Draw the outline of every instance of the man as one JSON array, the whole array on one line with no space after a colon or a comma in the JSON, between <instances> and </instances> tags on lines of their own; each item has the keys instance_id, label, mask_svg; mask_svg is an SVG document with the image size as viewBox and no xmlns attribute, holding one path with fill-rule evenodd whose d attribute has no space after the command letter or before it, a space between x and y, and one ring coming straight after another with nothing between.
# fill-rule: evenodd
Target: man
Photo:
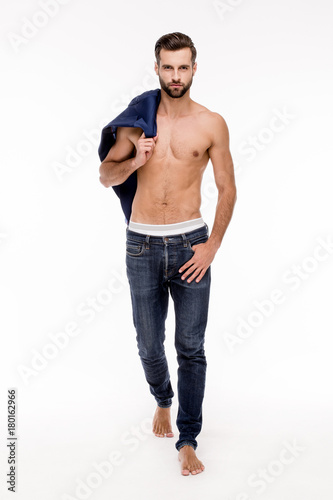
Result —
<instances>
[{"instance_id":1,"label":"man","mask_svg":"<svg viewBox=\"0 0 333 500\"><path fill-rule=\"evenodd\" d=\"M156 113L157 135L148 139L140 128L118 127L115 143L100 166L100 181L105 187L116 186L124 182L133 172L137 171L137 187L127 232L126 261L139 354L150 389L158 404L153 421L153 433L159 437L173 437L170 415L173 394L164 350L165 324L168 309L169 291L174 302L176 328L175 337L178 365L178 395L179 405L176 423L179 431L179 438L176 445L183 475L198 474L204 470L203 463L196 457L197 437L202 427L202 403L204 395L206 368L204 340L208 311L210 284L210 267L231 219L236 197L233 163L229 149L229 138L227 125L222 117L190 99L190 88L197 69L196 50L191 39L182 33L172 33L160 37L155 46L155 70L161 84L161 99ZM219 195L211 235L200 213L201 198L200 193L202 176L210 158Z\"/></svg>"}]
</instances>

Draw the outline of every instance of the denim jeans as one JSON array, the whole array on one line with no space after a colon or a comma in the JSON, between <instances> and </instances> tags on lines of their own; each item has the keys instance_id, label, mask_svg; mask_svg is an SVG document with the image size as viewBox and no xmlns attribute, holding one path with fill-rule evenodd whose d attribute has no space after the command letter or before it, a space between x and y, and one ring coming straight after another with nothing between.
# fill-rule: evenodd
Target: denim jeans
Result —
<instances>
[{"instance_id":1,"label":"denim jeans","mask_svg":"<svg viewBox=\"0 0 333 500\"><path fill-rule=\"evenodd\" d=\"M194 280L190 283L181 279L180 267L193 256L192 246L206 242L208 238L208 227L206 225L200 228L184 234L165 237L144 235L127 229L126 238L126 267L130 288L134 323L139 354L147 381L159 407L166 408L171 406L174 393L172 388L164 346L165 334L165 322L168 310L169 291L174 303L175 319L175 343L178 365L178 400L179 404L176 423L179 431L179 438L175 446L178 451L183 445L189 445L196 449L197 445L196 437L200 433L202 425L202 405L204 394L207 365L204 348L205 331L207 322L211 276L209 267L199 283Z\"/></svg>"}]
</instances>

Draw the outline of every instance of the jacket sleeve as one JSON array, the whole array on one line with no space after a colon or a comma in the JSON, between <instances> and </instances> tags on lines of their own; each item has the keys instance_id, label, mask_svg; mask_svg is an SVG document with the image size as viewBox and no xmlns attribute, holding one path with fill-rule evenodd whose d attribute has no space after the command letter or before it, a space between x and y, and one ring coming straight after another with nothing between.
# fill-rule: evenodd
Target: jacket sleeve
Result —
<instances>
[{"instance_id":1,"label":"jacket sleeve","mask_svg":"<svg viewBox=\"0 0 333 500\"><path fill-rule=\"evenodd\" d=\"M146 137L155 137L157 128L156 121L156 114L158 105L160 101L160 88L152 91L148 91L134 98L123 112L105 126L102 130L100 144L98 150L98 154L101 162L105 159L116 140L116 134L117 128L121 126L126 127L137 127L142 129L145 133ZM117 186L113 186L113 189L119 198L125 217L126 224L130 220L132 204L137 186L137 175L134 171L123 184Z\"/></svg>"}]
</instances>

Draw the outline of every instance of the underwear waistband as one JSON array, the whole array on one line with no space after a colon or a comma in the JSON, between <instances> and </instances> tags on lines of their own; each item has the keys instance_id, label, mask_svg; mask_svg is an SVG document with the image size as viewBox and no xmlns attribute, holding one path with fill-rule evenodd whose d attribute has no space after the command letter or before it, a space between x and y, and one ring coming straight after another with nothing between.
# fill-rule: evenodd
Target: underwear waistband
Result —
<instances>
[{"instance_id":1,"label":"underwear waistband","mask_svg":"<svg viewBox=\"0 0 333 500\"><path fill-rule=\"evenodd\" d=\"M138 223L130 221L128 227L129 230L142 234L146 235L155 236L163 236L176 235L186 233L200 228L206 225L202 217L199 218L190 220L177 223L169 224L146 224Z\"/></svg>"}]
</instances>

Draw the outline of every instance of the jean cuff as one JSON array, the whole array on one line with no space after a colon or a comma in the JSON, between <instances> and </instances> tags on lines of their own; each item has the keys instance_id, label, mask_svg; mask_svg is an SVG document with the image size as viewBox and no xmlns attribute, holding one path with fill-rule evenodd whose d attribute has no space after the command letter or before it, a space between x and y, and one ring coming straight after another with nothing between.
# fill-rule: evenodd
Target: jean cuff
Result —
<instances>
[{"instance_id":1,"label":"jean cuff","mask_svg":"<svg viewBox=\"0 0 333 500\"><path fill-rule=\"evenodd\" d=\"M160 403L156 404L159 406L157 407L164 408L170 408L172 406L172 402L168 403Z\"/></svg>"},{"instance_id":2,"label":"jean cuff","mask_svg":"<svg viewBox=\"0 0 333 500\"><path fill-rule=\"evenodd\" d=\"M186 441L184 442L182 442L178 444L176 444L176 447L177 451L181 451L179 450L186 445L187 445L191 446L195 451L197 447L197 445L192 442Z\"/></svg>"}]
</instances>

